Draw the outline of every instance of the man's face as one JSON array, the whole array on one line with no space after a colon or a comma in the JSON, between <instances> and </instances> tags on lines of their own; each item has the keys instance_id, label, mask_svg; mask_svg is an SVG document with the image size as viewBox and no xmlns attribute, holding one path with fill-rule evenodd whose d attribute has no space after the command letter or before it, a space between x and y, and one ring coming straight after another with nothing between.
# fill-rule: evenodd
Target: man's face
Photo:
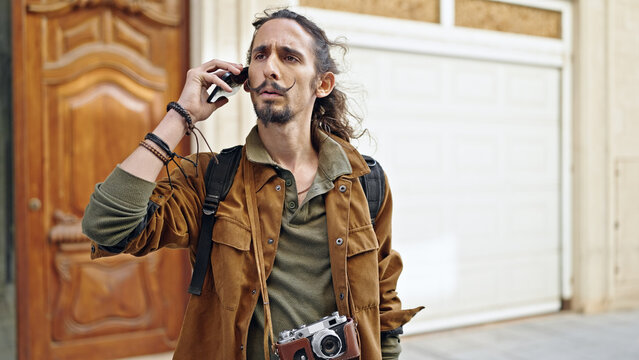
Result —
<instances>
[{"instance_id":1,"label":"man's face","mask_svg":"<svg viewBox=\"0 0 639 360\"><path fill-rule=\"evenodd\" d=\"M248 85L255 91L251 91L251 98L258 118L266 125L270 123L277 123L284 124L297 117L302 119L310 118L316 96L315 92L318 82L315 67L315 57L313 53L313 38L296 21L289 19L274 19L263 24L256 33L251 51L251 60L249 70L249 80Z\"/></svg>"}]
</instances>

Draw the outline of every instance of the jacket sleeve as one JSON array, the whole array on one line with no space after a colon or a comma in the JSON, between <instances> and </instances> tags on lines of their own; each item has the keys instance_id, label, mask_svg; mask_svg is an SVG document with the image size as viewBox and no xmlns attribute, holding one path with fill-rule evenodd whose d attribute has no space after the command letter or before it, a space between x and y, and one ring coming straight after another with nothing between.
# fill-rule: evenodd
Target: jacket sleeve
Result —
<instances>
[{"instance_id":1,"label":"jacket sleeve","mask_svg":"<svg viewBox=\"0 0 639 360\"><path fill-rule=\"evenodd\" d=\"M385 189L384 200L375 219L375 223L374 227L379 243L378 259L379 267L380 299L379 312L380 310L380 328L382 337L389 335L396 335L401 334L401 327L411 319L413 318L415 314L422 310L423 306L412 309L404 310L401 309L401 302L397 294L396 288L397 282L403 266L399 253L392 249L391 233L392 207L392 196L386 175L384 175L386 184Z\"/></svg>"},{"instance_id":2,"label":"jacket sleeve","mask_svg":"<svg viewBox=\"0 0 639 360\"><path fill-rule=\"evenodd\" d=\"M197 170L190 162L182 161L181 166L185 174L176 167L170 174L172 189L167 177L157 182L150 195L144 193L143 180L136 178L120 169L115 170L127 174L130 178L126 184L121 182L111 182L109 178L103 183L96 185L96 192L92 195L83 220L83 232L93 240L91 258L97 258L122 253L127 253L137 256L143 256L162 247L185 248L197 242L202 210L202 202L205 195L204 173L212 154L199 154ZM147 195L147 205L141 207L140 198L133 202L132 198L139 198ZM193 155L188 158L193 161L197 158Z\"/></svg>"}]
</instances>

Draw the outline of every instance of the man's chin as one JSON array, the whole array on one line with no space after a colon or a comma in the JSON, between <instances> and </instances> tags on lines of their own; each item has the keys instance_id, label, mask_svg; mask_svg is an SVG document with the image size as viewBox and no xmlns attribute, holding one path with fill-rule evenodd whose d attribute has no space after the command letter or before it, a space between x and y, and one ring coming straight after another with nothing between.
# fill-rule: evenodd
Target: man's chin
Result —
<instances>
[{"instance_id":1,"label":"man's chin","mask_svg":"<svg viewBox=\"0 0 639 360\"><path fill-rule=\"evenodd\" d=\"M267 127L272 124L277 125L284 125L290 122L291 118L289 117L274 116L268 117L262 117L258 115L258 121L259 121L266 127Z\"/></svg>"},{"instance_id":2,"label":"man's chin","mask_svg":"<svg viewBox=\"0 0 639 360\"><path fill-rule=\"evenodd\" d=\"M288 123L292 116L289 108L285 107L280 109L274 106L266 104L266 106L255 106L254 104L254 109L259 121L266 127L271 124L278 124L282 125Z\"/></svg>"}]
</instances>

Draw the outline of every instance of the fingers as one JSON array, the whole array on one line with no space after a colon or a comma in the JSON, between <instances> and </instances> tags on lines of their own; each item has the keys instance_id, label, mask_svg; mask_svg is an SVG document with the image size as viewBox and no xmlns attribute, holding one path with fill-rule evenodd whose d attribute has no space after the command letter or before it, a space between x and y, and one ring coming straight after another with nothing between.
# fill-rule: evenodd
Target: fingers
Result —
<instances>
[{"instance_id":1,"label":"fingers","mask_svg":"<svg viewBox=\"0 0 639 360\"><path fill-rule=\"evenodd\" d=\"M222 89L228 92L232 92L232 88L220 77L223 75L219 75L216 73L205 73L201 75L203 76L202 77L205 82L206 86L208 87L213 84L217 85L218 86Z\"/></svg>"},{"instance_id":2,"label":"fingers","mask_svg":"<svg viewBox=\"0 0 639 360\"><path fill-rule=\"evenodd\" d=\"M214 84L217 85L224 90L228 92L232 91L231 87L226 82L221 79L226 72L230 72L236 75L240 73L243 68L242 64L233 63L215 59L205 63L198 67L188 70L187 77L198 80L205 87L209 87Z\"/></svg>"},{"instance_id":3,"label":"fingers","mask_svg":"<svg viewBox=\"0 0 639 360\"><path fill-rule=\"evenodd\" d=\"M226 92L232 92L233 90L222 78L225 73L230 72L234 74L239 74L244 67L240 64L232 63L219 60L212 60L192 69L187 72L186 81L178 102L188 111L192 114L194 121L200 121L209 117L213 111L227 103L229 101L224 96L211 104L207 102L208 96L207 89L212 85L216 85Z\"/></svg>"},{"instance_id":4,"label":"fingers","mask_svg":"<svg viewBox=\"0 0 639 360\"><path fill-rule=\"evenodd\" d=\"M229 71L236 75L240 73L243 68L242 64L233 63L220 60L216 59L213 59L201 65L200 67L202 70L210 73L220 69L225 69L223 70Z\"/></svg>"}]
</instances>

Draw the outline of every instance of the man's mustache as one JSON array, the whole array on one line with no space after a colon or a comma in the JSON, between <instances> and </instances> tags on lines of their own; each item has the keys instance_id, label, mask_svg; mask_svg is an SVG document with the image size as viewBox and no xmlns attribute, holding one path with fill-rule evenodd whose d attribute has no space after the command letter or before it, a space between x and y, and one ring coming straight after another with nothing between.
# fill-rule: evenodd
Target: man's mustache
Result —
<instances>
[{"instance_id":1,"label":"man's mustache","mask_svg":"<svg viewBox=\"0 0 639 360\"><path fill-rule=\"evenodd\" d=\"M277 94L282 95L283 95L295 86L296 82L295 78L293 83L290 87L286 88L280 85L273 81L269 81L268 79L263 81L263 83L256 87L255 88L251 87L249 81L247 81L246 85L249 90L258 94L262 92L262 90L268 86L274 90Z\"/></svg>"}]
</instances>

